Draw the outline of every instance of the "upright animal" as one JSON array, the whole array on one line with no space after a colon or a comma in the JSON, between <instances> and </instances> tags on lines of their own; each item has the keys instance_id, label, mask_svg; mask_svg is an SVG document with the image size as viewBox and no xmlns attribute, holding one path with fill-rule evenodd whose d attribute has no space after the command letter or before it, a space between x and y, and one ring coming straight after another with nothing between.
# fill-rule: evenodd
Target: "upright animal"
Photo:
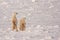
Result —
<instances>
[{"instance_id":1,"label":"upright animal","mask_svg":"<svg viewBox=\"0 0 60 40\"><path fill-rule=\"evenodd\" d=\"M24 16L22 19L21 17L20 24L20 25L19 29L22 31L24 31L26 27L25 28L26 23L25 20L26 18Z\"/></svg>"},{"instance_id":2,"label":"upright animal","mask_svg":"<svg viewBox=\"0 0 60 40\"><path fill-rule=\"evenodd\" d=\"M17 26L17 21L16 14L18 13L14 12L12 15L12 28L13 32L14 30L18 31Z\"/></svg>"}]
</instances>

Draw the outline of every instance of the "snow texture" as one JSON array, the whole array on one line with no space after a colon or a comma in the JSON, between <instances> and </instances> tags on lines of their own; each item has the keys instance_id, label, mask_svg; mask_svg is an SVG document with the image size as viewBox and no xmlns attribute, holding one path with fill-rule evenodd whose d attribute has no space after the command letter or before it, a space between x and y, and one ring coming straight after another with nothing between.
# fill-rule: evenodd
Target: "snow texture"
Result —
<instances>
[{"instance_id":1,"label":"snow texture","mask_svg":"<svg viewBox=\"0 0 60 40\"><path fill-rule=\"evenodd\" d=\"M60 0L0 0L0 40L60 40ZM19 21L22 17L26 17L26 30L25 31L21 31L19 30L18 32L14 31L11 30L11 18L12 14L14 11L18 13L17 15L18 23Z\"/></svg>"}]
</instances>

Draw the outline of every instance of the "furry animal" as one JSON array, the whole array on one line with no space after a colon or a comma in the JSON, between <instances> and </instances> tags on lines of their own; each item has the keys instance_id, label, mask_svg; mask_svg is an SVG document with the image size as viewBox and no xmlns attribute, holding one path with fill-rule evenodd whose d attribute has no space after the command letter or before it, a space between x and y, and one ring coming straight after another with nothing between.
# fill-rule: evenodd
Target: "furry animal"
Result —
<instances>
[{"instance_id":1,"label":"furry animal","mask_svg":"<svg viewBox=\"0 0 60 40\"><path fill-rule=\"evenodd\" d=\"M25 23L25 18L21 18L20 23L20 27L18 28L22 31L26 30L25 29L26 21Z\"/></svg>"},{"instance_id":2,"label":"furry animal","mask_svg":"<svg viewBox=\"0 0 60 40\"><path fill-rule=\"evenodd\" d=\"M12 15L12 30L14 30L18 31L17 26L17 21L16 14L18 13L14 12Z\"/></svg>"}]
</instances>

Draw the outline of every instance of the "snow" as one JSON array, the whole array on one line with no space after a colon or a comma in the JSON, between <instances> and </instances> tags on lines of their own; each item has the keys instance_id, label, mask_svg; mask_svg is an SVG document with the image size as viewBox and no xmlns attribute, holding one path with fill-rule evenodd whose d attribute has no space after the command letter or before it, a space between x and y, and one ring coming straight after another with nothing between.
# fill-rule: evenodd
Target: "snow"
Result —
<instances>
[{"instance_id":1,"label":"snow","mask_svg":"<svg viewBox=\"0 0 60 40\"><path fill-rule=\"evenodd\" d=\"M60 24L59 26L60 22L60 10L59 12L60 8L59 10L60 3L59 5L60 1L58 0L28 0L30 1L26 0L16 0L18 1L14 0L0 0L0 40L60 40ZM19 24L19 20L23 17L26 17L26 27L25 31L18 30L18 32L14 31L16 30L12 31L11 26L11 16L14 11L14 10L18 13L17 17L18 21ZM57 16L54 18L52 17ZM19 27L19 25L16 26ZM35 3L32 3L33 2ZM7 7L9 8L6 8ZM59 11L56 11L57 10ZM5 14L7 15L4 15Z\"/></svg>"},{"instance_id":2,"label":"snow","mask_svg":"<svg viewBox=\"0 0 60 40\"><path fill-rule=\"evenodd\" d=\"M32 0L32 2L35 2L35 0Z\"/></svg>"}]
</instances>

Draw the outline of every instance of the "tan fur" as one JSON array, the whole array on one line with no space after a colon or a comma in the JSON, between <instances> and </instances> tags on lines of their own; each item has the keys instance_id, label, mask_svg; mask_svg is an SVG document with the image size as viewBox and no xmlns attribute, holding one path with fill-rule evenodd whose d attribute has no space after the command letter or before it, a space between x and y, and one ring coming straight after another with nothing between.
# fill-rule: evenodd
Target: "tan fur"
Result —
<instances>
[{"instance_id":1,"label":"tan fur","mask_svg":"<svg viewBox=\"0 0 60 40\"><path fill-rule=\"evenodd\" d=\"M14 12L12 16L12 30L14 30L18 31L17 26L17 22L16 13Z\"/></svg>"},{"instance_id":2,"label":"tan fur","mask_svg":"<svg viewBox=\"0 0 60 40\"><path fill-rule=\"evenodd\" d=\"M18 28L22 31L26 30L25 29L25 24L26 26L25 19L26 18L21 18L20 23L20 27Z\"/></svg>"}]
</instances>

